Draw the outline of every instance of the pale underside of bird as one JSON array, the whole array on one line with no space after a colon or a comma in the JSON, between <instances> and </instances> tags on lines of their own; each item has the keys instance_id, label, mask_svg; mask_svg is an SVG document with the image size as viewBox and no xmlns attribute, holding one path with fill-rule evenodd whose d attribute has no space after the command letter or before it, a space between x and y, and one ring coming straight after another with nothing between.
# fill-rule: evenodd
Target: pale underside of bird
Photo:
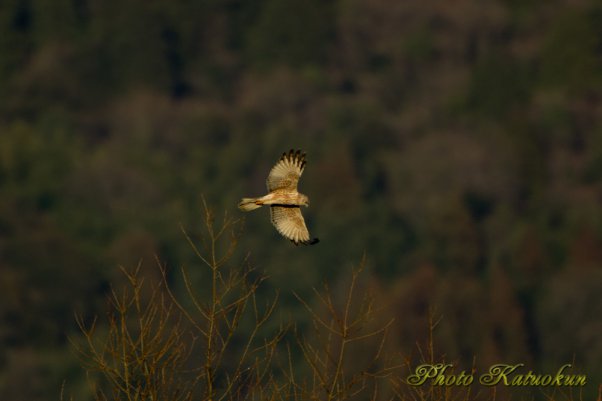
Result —
<instances>
[{"instance_id":1,"label":"pale underside of bird","mask_svg":"<svg viewBox=\"0 0 602 401\"><path fill-rule=\"evenodd\" d=\"M318 238L311 239L301 211L301 206L309 206L309 200L307 196L298 192L297 187L299 179L303 172L306 164L305 154L298 150L296 152L292 150L285 152L271 170L266 181L268 194L264 196L255 198L243 198L238 206L241 211L250 211L265 205L270 206L271 222L279 233L296 244L312 245L319 242Z\"/></svg>"}]
</instances>

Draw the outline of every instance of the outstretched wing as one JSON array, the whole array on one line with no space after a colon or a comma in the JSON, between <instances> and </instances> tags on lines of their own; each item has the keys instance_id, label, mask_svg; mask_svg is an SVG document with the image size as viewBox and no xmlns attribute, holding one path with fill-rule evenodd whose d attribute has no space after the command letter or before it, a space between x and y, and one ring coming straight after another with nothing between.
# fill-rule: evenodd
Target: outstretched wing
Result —
<instances>
[{"instance_id":1,"label":"outstretched wing","mask_svg":"<svg viewBox=\"0 0 602 401\"><path fill-rule=\"evenodd\" d=\"M300 150L295 151L291 149L288 153L284 153L280 159L273 168L272 168L266 181L267 189L271 192L275 190L282 189L290 191L296 191L299 179L303 172L306 163L305 158L305 153L302 154Z\"/></svg>"},{"instance_id":2,"label":"outstretched wing","mask_svg":"<svg viewBox=\"0 0 602 401\"><path fill-rule=\"evenodd\" d=\"M271 221L279 233L291 241L296 245L302 244L307 245L312 245L320 241L316 238L310 240L310 236L300 209L298 206L281 206L273 205L270 209Z\"/></svg>"}]
</instances>

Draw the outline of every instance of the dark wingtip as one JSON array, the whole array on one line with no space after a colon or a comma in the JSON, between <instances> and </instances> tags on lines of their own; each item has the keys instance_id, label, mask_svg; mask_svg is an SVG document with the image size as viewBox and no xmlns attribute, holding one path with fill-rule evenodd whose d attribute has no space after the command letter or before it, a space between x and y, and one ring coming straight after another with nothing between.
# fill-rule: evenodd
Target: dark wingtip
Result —
<instances>
[{"instance_id":1,"label":"dark wingtip","mask_svg":"<svg viewBox=\"0 0 602 401\"><path fill-rule=\"evenodd\" d=\"M291 241L295 246L304 245L312 245L316 244L321 241L317 238L314 238L314 239L306 241L299 241L291 240Z\"/></svg>"},{"instance_id":2,"label":"dark wingtip","mask_svg":"<svg viewBox=\"0 0 602 401\"><path fill-rule=\"evenodd\" d=\"M302 169L305 164L306 160L306 153L299 149L298 150L292 149L291 148L288 152L284 152L281 157L280 160L287 160L290 162L297 163L301 164Z\"/></svg>"}]
</instances>

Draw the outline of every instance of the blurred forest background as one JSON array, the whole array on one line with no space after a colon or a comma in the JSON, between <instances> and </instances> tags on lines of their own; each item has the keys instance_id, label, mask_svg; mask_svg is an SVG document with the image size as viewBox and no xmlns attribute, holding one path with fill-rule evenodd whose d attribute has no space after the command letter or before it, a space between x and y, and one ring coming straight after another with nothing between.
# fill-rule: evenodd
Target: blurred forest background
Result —
<instances>
[{"instance_id":1,"label":"blurred forest background","mask_svg":"<svg viewBox=\"0 0 602 401\"><path fill-rule=\"evenodd\" d=\"M390 334L399 352L408 353L427 336L429 306L442 318L434 334L436 346L447 357L470 367L475 356L481 371L492 363L524 363L534 370L555 372L561 364L574 361L589 378L593 391L602 376L602 4L594 0L389 1L385 0L177 0L126 1L104 0L2 0L0 8L0 399L8 401L57 399L63 380L80 401L90 396L84 373L68 339L80 336L73 314L103 315L108 285L122 281L118 266L133 267L142 259L148 276L157 275L154 254L170 268L199 265L179 226L195 236L201 229L201 193L219 216L225 211L235 215L240 197L263 194L266 174L283 151L299 147L308 153L308 164L299 188L311 198L311 207L304 210L311 233L322 240L317 246L297 248L274 232L265 209L248 214L238 250L251 253L250 264L269 275L266 292L280 288L282 313L296 314L301 307L290 291L311 297L311 287L342 281L366 253L370 277L365 285L377 290L384 313L396 318Z\"/></svg>"}]
</instances>

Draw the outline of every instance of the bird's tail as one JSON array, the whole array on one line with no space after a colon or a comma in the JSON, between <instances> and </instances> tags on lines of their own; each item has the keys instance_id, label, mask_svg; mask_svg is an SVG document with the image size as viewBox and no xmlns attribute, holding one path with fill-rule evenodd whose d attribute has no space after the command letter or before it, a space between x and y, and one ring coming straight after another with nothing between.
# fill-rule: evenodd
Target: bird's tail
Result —
<instances>
[{"instance_id":1,"label":"bird's tail","mask_svg":"<svg viewBox=\"0 0 602 401\"><path fill-rule=\"evenodd\" d=\"M258 199L260 198L242 198L241 202L238 204L238 208L243 211L247 212L261 207L264 204Z\"/></svg>"}]
</instances>

